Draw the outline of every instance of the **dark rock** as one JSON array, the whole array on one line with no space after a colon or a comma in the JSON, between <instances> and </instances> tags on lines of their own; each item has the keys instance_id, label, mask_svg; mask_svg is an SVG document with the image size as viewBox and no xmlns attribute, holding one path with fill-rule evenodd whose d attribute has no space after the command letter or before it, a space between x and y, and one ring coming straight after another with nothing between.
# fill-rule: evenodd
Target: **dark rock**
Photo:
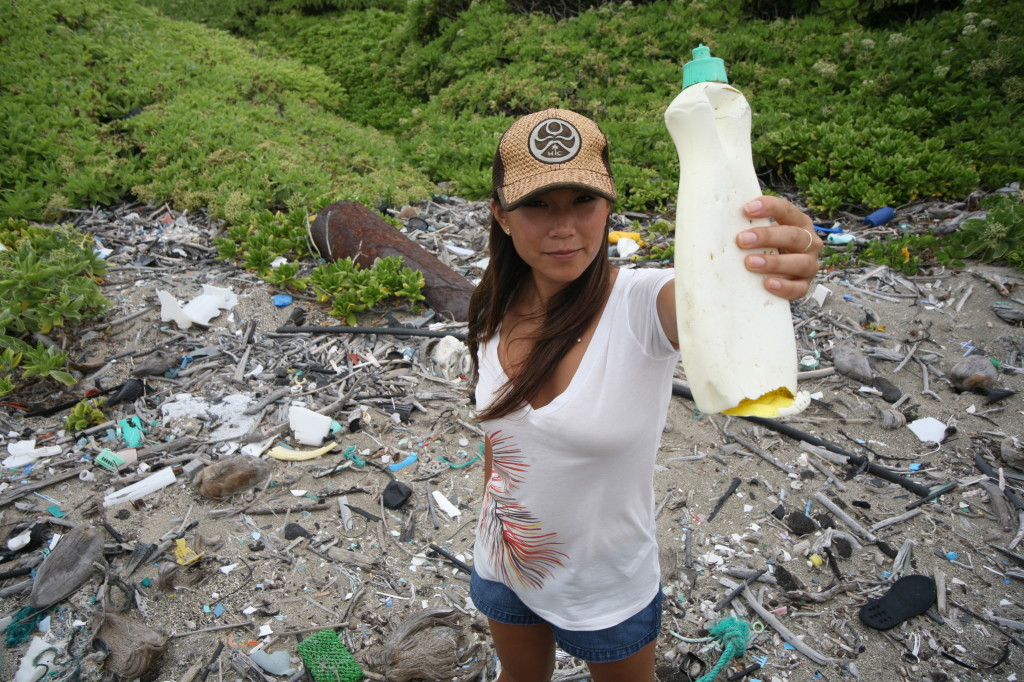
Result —
<instances>
[{"instance_id":1,"label":"dark rock","mask_svg":"<svg viewBox=\"0 0 1024 682\"><path fill-rule=\"evenodd\" d=\"M300 525L296 523L289 523L284 526L283 533L286 539L290 541L300 537L310 538L312 537L310 533Z\"/></svg>"},{"instance_id":2,"label":"dark rock","mask_svg":"<svg viewBox=\"0 0 1024 682\"><path fill-rule=\"evenodd\" d=\"M396 509L404 505L411 495L413 491L405 484L396 480L391 480L382 493L383 502L384 506L390 509Z\"/></svg>"},{"instance_id":3,"label":"dark rock","mask_svg":"<svg viewBox=\"0 0 1024 682\"><path fill-rule=\"evenodd\" d=\"M792 511L786 518L787 527L796 535L801 536L809 534L815 531L818 527L814 520L799 511Z\"/></svg>"}]
</instances>

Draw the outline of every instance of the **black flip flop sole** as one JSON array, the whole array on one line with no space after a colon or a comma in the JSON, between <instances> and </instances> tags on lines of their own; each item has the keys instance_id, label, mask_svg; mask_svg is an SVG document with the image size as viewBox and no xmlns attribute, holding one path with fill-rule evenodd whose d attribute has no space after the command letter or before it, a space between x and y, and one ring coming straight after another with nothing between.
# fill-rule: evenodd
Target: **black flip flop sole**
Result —
<instances>
[{"instance_id":1,"label":"black flip flop sole","mask_svg":"<svg viewBox=\"0 0 1024 682\"><path fill-rule=\"evenodd\" d=\"M888 630L912 617L922 614L936 602L937 592L934 579L923 575L910 575L899 579L894 583L883 597L866 603L859 612L860 620L869 627L880 630Z\"/></svg>"}]
</instances>

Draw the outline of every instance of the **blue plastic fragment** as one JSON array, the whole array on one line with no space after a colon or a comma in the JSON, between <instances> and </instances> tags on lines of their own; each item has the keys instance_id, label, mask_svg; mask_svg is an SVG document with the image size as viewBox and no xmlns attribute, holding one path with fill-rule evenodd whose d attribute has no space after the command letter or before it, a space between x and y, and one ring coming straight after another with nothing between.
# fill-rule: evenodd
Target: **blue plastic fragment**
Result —
<instances>
[{"instance_id":1,"label":"blue plastic fragment","mask_svg":"<svg viewBox=\"0 0 1024 682\"><path fill-rule=\"evenodd\" d=\"M222 603L218 602L213 608L213 612L215 616L219 618L223 615L226 610Z\"/></svg>"},{"instance_id":2,"label":"blue plastic fragment","mask_svg":"<svg viewBox=\"0 0 1024 682\"><path fill-rule=\"evenodd\" d=\"M272 297L273 303L276 307L285 307L292 304L293 300L293 297L287 294L277 294Z\"/></svg>"},{"instance_id":3,"label":"blue plastic fragment","mask_svg":"<svg viewBox=\"0 0 1024 682\"><path fill-rule=\"evenodd\" d=\"M864 217L864 224L875 227L882 225L892 219L894 215L894 210L890 207L883 207Z\"/></svg>"},{"instance_id":4,"label":"blue plastic fragment","mask_svg":"<svg viewBox=\"0 0 1024 682\"><path fill-rule=\"evenodd\" d=\"M400 462L393 463L388 467L392 472L397 471L410 465L414 463L418 460L418 456L414 453L410 453L405 459Z\"/></svg>"},{"instance_id":5,"label":"blue plastic fragment","mask_svg":"<svg viewBox=\"0 0 1024 682\"><path fill-rule=\"evenodd\" d=\"M956 561L959 557L958 553L953 551L951 551L946 553L946 558L951 561Z\"/></svg>"}]
</instances>

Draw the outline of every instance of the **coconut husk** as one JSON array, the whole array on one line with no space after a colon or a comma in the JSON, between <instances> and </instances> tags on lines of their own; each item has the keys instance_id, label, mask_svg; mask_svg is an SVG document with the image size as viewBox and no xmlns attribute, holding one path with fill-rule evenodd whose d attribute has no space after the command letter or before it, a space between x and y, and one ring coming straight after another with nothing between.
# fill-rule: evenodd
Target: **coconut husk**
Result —
<instances>
[{"instance_id":1,"label":"coconut husk","mask_svg":"<svg viewBox=\"0 0 1024 682\"><path fill-rule=\"evenodd\" d=\"M44 609L57 603L73 593L89 578L94 570L93 563L102 559L103 536L98 529L82 525L74 528L62 538L42 563L33 581L29 604L36 609Z\"/></svg>"},{"instance_id":2,"label":"coconut husk","mask_svg":"<svg viewBox=\"0 0 1024 682\"><path fill-rule=\"evenodd\" d=\"M214 499L221 499L255 487L263 483L271 473L272 465L267 461L244 455L237 455L226 458L206 467L198 473L194 482L202 496Z\"/></svg>"},{"instance_id":3,"label":"coconut husk","mask_svg":"<svg viewBox=\"0 0 1024 682\"><path fill-rule=\"evenodd\" d=\"M109 652L105 664L106 669L128 679L134 679L143 676L168 648L168 636L162 632L153 629L139 621L112 613L107 613L95 639L101 640Z\"/></svg>"},{"instance_id":4,"label":"coconut husk","mask_svg":"<svg viewBox=\"0 0 1024 682\"><path fill-rule=\"evenodd\" d=\"M461 628L455 610L428 609L419 612L402 622L390 632L381 645L367 650L363 655L365 666L383 674L388 682L408 682L412 680L442 681L455 678L472 679L483 666L482 660L467 668L460 665L460 645L467 632ZM462 661L471 658L477 646L474 642L461 656Z\"/></svg>"}]
</instances>

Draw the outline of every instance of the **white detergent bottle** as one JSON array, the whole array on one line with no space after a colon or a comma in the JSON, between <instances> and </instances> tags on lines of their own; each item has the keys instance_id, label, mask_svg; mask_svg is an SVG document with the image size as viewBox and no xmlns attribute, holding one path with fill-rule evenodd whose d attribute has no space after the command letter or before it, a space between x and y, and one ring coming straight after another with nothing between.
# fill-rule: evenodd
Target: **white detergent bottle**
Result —
<instances>
[{"instance_id":1,"label":"white detergent bottle","mask_svg":"<svg viewBox=\"0 0 1024 682\"><path fill-rule=\"evenodd\" d=\"M742 93L729 85L723 60L711 57L709 48L702 45L693 50L694 59L683 67L683 89L665 111L665 121L681 160L675 236L675 288L681 359L696 405L702 412L771 417L795 414L808 405L809 395L797 393L797 355L789 302L768 292L763 285L763 276L747 271L743 261L748 252L735 245L738 232L770 223L767 219L748 220L743 211L745 204L763 194L753 167L750 139L752 111Z\"/></svg>"}]
</instances>

